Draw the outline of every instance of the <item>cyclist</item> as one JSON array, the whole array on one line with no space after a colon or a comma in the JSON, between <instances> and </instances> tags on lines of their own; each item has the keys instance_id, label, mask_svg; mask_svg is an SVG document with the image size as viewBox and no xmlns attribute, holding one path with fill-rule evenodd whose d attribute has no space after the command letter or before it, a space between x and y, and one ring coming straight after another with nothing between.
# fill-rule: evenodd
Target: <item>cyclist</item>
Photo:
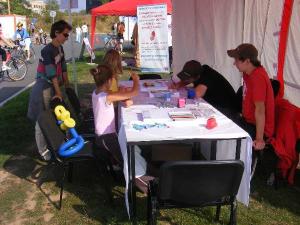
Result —
<instances>
[{"instance_id":1,"label":"cyclist","mask_svg":"<svg viewBox=\"0 0 300 225\"><path fill-rule=\"evenodd\" d=\"M19 45L22 45L26 47L24 49L27 54L27 61L31 60L30 59L30 50L31 40L29 35L25 28L23 28L23 24L20 22L18 22L17 25L17 29L15 34L16 40L18 40Z\"/></svg>"}]
</instances>

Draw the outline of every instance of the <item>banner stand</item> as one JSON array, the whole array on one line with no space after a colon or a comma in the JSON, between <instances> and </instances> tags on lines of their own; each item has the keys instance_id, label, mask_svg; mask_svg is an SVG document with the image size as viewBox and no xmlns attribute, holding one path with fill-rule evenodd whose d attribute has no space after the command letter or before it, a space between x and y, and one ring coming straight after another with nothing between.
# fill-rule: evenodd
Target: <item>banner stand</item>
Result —
<instances>
[{"instance_id":1,"label":"banner stand","mask_svg":"<svg viewBox=\"0 0 300 225\"><path fill-rule=\"evenodd\" d=\"M93 49L92 49L88 38L86 37L84 38L83 39L83 45L85 45L86 49L89 54L91 58L91 59L90 63L86 63L89 65L96 65L96 63L93 63L93 59L94 61L96 57L95 56Z\"/></svg>"}]
</instances>

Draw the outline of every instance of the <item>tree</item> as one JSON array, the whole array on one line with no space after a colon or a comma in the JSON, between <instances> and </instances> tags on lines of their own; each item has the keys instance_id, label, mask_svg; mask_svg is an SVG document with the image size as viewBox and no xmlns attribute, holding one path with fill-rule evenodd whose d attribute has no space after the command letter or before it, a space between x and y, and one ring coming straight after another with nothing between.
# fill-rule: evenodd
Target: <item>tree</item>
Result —
<instances>
[{"instance_id":1,"label":"tree","mask_svg":"<svg viewBox=\"0 0 300 225\"><path fill-rule=\"evenodd\" d=\"M63 13L59 11L59 6L57 1L55 0L49 0L46 2L46 6L45 8L42 12L42 18L39 19L42 19L45 23L46 24L52 24L52 18L50 16L50 11L56 11L56 15L55 20L57 20L62 19L63 15Z\"/></svg>"},{"instance_id":2,"label":"tree","mask_svg":"<svg viewBox=\"0 0 300 225\"><path fill-rule=\"evenodd\" d=\"M10 0L11 14L16 14L20 15L31 16L32 14L32 12L30 8L30 4L29 1L25 0ZM8 9L7 2L0 2L0 13L3 14L8 14Z\"/></svg>"}]
</instances>

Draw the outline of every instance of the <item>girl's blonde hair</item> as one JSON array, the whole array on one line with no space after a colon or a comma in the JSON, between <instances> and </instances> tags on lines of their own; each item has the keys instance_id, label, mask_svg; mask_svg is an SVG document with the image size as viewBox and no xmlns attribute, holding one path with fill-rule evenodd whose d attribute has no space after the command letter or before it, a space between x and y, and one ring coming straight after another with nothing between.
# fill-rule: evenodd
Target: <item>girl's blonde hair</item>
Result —
<instances>
[{"instance_id":1,"label":"girl's blonde hair","mask_svg":"<svg viewBox=\"0 0 300 225\"><path fill-rule=\"evenodd\" d=\"M122 59L118 51L117 51L113 49L109 49L111 50L107 51L105 55L103 60L104 64L110 66L112 70L114 75L121 74L123 73L123 71L121 63Z\"/></svg>"}]
</instances>

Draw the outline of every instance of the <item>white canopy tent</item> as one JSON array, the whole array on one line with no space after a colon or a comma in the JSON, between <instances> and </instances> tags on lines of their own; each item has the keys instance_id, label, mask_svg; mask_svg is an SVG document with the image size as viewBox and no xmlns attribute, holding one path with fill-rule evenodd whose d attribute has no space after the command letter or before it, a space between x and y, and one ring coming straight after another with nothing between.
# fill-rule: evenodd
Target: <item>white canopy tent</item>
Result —
<instances>
[{"instance_id":1,"label":"white canopy tent","mask_svg":"<svg viewBox=\"0 0 300 225\"><path fill-rule=\"evenodd\" d=\"M300 0L189 0L185 1L177 0L172 0L173 10L172 20L173 34L173 67L174 73L179 72L186 61L193 59L199 60L203 64L208 64L226 77L236 90L241 84L241 76L233 64L233 60L227 56L226 50L237 47L240 43L251 43L255 45L259 52L259 56L271 79L278 77L278 79L284 81L284 97L291 101L294 105L300 106L300 45L298 40L300 40Z\"/></svg>"}]
</instances>

